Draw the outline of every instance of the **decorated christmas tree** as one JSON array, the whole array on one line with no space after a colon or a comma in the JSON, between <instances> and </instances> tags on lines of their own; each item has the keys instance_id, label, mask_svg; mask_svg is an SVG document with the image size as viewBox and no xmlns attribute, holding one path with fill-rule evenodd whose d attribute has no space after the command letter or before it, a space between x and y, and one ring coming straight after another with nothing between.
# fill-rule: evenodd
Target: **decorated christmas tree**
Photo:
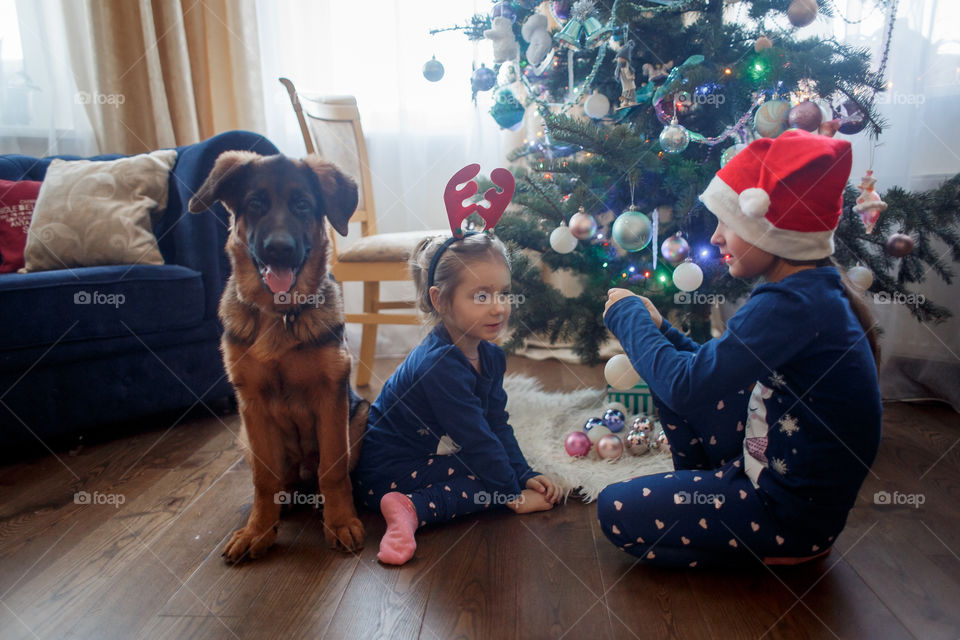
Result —
<instances>
[{"instance_id":1,"label":"decorated christmas tree","mask_svg":"<svg viewBox=\"0 0 960 640\"><path fill-rule=\"evenodd\" d=\"M575 352L586 362L595 362L608 335L601 319L608 288L625 287L652 299L656 306L696 340L708 340L711 305L742 298L754 284L729 277L723 257L710 242L717 219L696 199L717 170L756 137L776 137L792 126L823 135L870 136L876 141L886 125L874 110L875 96L882 90L897 0L871 0L889 16L879 61L871 61L869 53L828 38L797 38L796 30L834 12L831 2L810 0L557 0L550 2L515 0L492 3L489 14L472 16L466 25L444 28L464 31L470 39L492 41L492 58L476 66L470 81L474 93L493 91L491 115L502 128L525 130L526 141L510 155L518 184L514 204L497 227L498 235L520 249L514 268L515 287L526 299L514 314L514 331L507 347L516 347L532 335L573 342ZM835 258L856 285L870 295L911 296L910 286L932 273L950 282L950 259L959 260L960 175L933 192L913 194L892 188L880 196L870 173L849 186L837 237ZM541 266L578 273L582 291L566 295L545 280ZM922 296L909 308L919 321L943 321L950 313ZM930 242L938 237L953 251L941 256ZM438 61L432 59L423 70L428 79L436 78Z\"/></svg>"}]
</instances>

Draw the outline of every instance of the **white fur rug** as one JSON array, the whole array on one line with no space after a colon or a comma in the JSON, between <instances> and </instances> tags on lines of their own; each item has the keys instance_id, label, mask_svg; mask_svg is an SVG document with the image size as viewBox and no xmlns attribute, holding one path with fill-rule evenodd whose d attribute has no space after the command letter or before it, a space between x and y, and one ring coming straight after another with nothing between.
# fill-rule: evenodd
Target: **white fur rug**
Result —
<instances>
[{"instance_id":1,"label":"white fur rug","mask_svg":"<svg viewBox=\"0 0 960 640\"><path fill-rule=\"evenodd\" d=\"M585 502L592 502L607 485L639 476L673 470L672 460L669 455L658 451L652 451L640 456L633 456L625 452L618 461L600 460L593 449L587 457L580 459L569 457L564 448L564 438L572 431L581 429L588 418L602 416L606 404L606 392L602 389L585 389L568 393L544 391L536 379L512 373L504 378L504 388L508 396L507 409L510 415L510 421L521 449L532 468L554 478L568 493L578 488ZM627 427L620 434L624 436L634 416L628 416Z\"/></svg>"}]
</instances>

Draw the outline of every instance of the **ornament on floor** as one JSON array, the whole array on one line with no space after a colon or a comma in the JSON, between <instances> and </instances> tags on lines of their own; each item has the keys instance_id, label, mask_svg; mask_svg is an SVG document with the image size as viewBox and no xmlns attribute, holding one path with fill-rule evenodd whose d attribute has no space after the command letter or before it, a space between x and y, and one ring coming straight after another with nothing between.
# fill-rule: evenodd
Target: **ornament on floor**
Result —
<instances>
[{"instance_id":1,"label":"ornament on floor","mask_svg":"<svg viewBox=\"0 0 960 640\"><path fill-rule=\"evenodd\" d=\"M785 131L789 126L788 118L791 107L788 102L781 100L776 99L772 100L768 100L759 107L754 117L754 127L759 135L763 137L775 138Z\"/></svg>"},{"instance_id":2,"label":"ornament on floor","mask_svg":"<svg viewBox=\"0 0 960 640\"><path fill-rule=\"evenodd\" d=\"M807 26L815 20L818 12L818 8L816 0L792 0L787 10L787 15L789 20L792 25L799 28Z\"/></svg>"},{"instance_id":3,"label":"ornament on floor","mask_svg":"<svg viewBox=\"0 0 960 640\"><path fill-rule=\"evenodd\" d=\"M652 233L652 222L646 215L632 206L621 214L612 222L611 235L615 243L624 250L634 252L642 250L649 244Z\"/></svg>"},{"instance_id":4,"label":"ornament on floor","mask_svg":"<svg viewBox=\"0 0 960 640\"><path fill-rule=\"evenodd\" d=\"M657 437L658 448L665 453L670 453L670 446L669 441L664 431L661 431Z\"/></svg>"},{"instance_id":5,"label":"ornament on floor","mask_svg":"<svg viewBox=\"0 0 960 640\"><path fill-rule=\"evenodd\" d=\"M609 402L604 407L605 411L613 409L620 411L625 417L629 412L627 406L621 402Z\"/></svg>"},{"instance_id":6,"label":"ornament on floor","mask_svg":"<svg viewBox=\"0 0 960 640\"><path fill-rule=\"evenodd\" d=\"M604 375L607 382L611 387L620 390L628 390L632 389L639 383L641 379L640 375L636 372L626 355L622 354L617 354L610 358L606 364L604 370Z\"/></svg>"},{"instance_id":7,"label":"ornament on floor","mask_svg":"<svg viewBox=\"0 0 960 640\"><path fill-rule=\"evenodd\" d=\"M550 245L553 250L560 254L567 254L573 251L577 246L578 240L571 232L569 228L565 224L561 224L551 232L549 239Z\"/></svg>"},{"instance_id":8,"label":"ornament on floor","mask_svg":"<svg viewBox=\"0 0 960 640\"><path fill-rule=\"evenodd\" d=\"M598 119L605 117L610 112L610 100L603 94L596 91L586 98L583 106L585 114L591 118Z\"/></svg>"},{"instance_id":9,"label":"ornament on floor","mask_svg":"<svg viewBox=\"0 0 960 640\"><path fill-rule=\"evenodd\" d=\"M587 435L581 431L574 431L567 435L564 444L565 449L568 455L572 457L581 458L588 454L592 445Z\"/></svg>"},{"instance_id":10,"label":"ornament on floor","mask_svg":"<svg viewBox=\"0 0 960 640\"><path fill-rule=\"evenodd\" d=\"M812 132L818 131L823 119L822 113L819 106L815 103L806 99L790 109L788 113L788 123L790 127Z\"/></svg>"},{"instance_id":11,"label":"ornament on floor","mask_svg":"<svg viewBox=\"0 0 960 640\"><path fill-rule=\"evenodd\" d=\"M676 234L665 239L660 248L661 254L666 261L672 265L677 265L684 261L689 255L690 251L690 246L686 239L682 237L682 233L678 231Z\"/></svg>"},{"instance_id":12,"label":"ornament on floor","mask_svg":"<svg viewBox=\"0 0 960 640\"><path fill-rule=\"evenodd\" d=\"M678 265L673 272L673 282L681 291L690 292L694 291L700 287L704 277L702 269L688 257L684 262Z\"/></svg>"},{"instance_id":13,"label":"ornament on floor","mask_svg":"<svg viewBox=\"0 0 960 640\"><path fill-rule=\"evenodd\" d=\"M773 46L772 42L768 36L764 35L760 35L756 40L754 46L755 51L758 52L771 48Z\"/></svg>"},{"instance_id":14,"label":"ornament on floor","mask_svg":"<svg viewBox=\"0 0 960 640\"><path fill-rule=\"evenodd\" d=\"M597 223L593 216L586 213L582 206L571 218L569 224L569 230L576 239L581 240L588 240L596 234L597 230Z\"/></svg>"},{"instance_id":15,"label":"ornament on floor","mask_svg":"<svg viewBox=\"0 0 960 640\"><path fill-rule=\"evenodd\" d=\"M553 41L548 30L548 17L542 14L534 13L523 23L521 30L522 37L528 44L526 55L527 60L533 67L537 67L546 60L553 46Z\"/></svg>"},{"instance_id":16,"label":"ornament on floor","mask_svg":"<svg viewBox=\"0 0 960 640\"><path fill-rule=\"evenodd\" d=\"M606 426L604 421L602 418L594 417L590 417L585 423L583 429L584 433L588 433L594 428L602 426Z\"/></svg>"},{"instance_id":17,"label":"ornament on floor","mask_svg":"<svg viewBox=\"0 0 960 640\"><path fill-rule=\"evenodd\" d=\"M670 124L665 126L659 137L659 142L662 149L668 153L674 154L683 152L688 147L690 140L690 132L679 123L675 113Z\"/></svg>"},{"instance_id":18,"label":"ornament on floor","mask_svg":"<svg viewBox=\"0 0 960 640\"><path fill-rule=\"evenodd\" d=\"M493 42L494 63L502 63L508 60L513 60L519 56L519 45L513 32L513 22L507 17L499 16L492 19L490 29L484 31L484 37Z\"/></svg>"},{"instance_id":19,"label":"ornament on floor","mask_svg":"<svg viewBox=\"0 0 960 640\"><path fill-rule=\"evenodd\" d=\"M904 257L912 252L915 246L915 242L911 236L900 232L891 235L885 244L885 252L892 256L900 258Z\"/></svg>"},{"instance_id":20,"label":"ornament on floor","mask_svg":"<svg viewBox=\"0 0 960 640\"><path fill-rule=\"evenodd\" d=\"M602 459L613 461L618 459L622 456L624 449L623 444L619 437L613 434L609 434L602 437L596 444L598 456Z\"/></svg>"},{"instance_id":21,"label":"ornament on floor","mask_svg":"<svg viewBox=\"0 0 960 640\"><path fill-rule=\"evenodd\" d=\"M649 437L653 435L654 425L653 419L646 415L640 415L634 419L630 429L631 431L636 430L646 433Z\"/></svg>"},{"instance_id":22,"label":"ornament on floor","mask_svg":"<svg viewBox=\"0 0 960 640\"><path fill-rule=\"evenodd\" d=\"M602 437L613 434L612 433L609 428L604 425L594 426L589 432L585 432L589 440L592 444L596 444Z\"/></svg>"},{"instance_id":23,"label":"ornament on floor","mask_svg":"<svg viewBox=\"0 0 960 640\"><path fill-rule=\"evenodd\" d=\"M625 425L625 414L617 409L609 409L603 414L602 422L611 432L616 433L622 430Z\"/></svg>"},{"instance_id":24,"label":"ornament on floor","mask_svg":"<svg viewBox=\"0 0 960 640\"><path fill-rule=\"evenodd\" d=\"M444 76L444 68L441 62L438 61L434 55L430 60L424 63L422 71L424 78L431 82L438 82Z\"/></svg>"},{"instance_id":25,"label":"ornament on floor","mask_svg":"<svg viewBox=\"0 0 960 640\"><path fill-rule=\"evenodd\" d=\"M632 455L641 455L647 453L649 450L650 439L648 433L635 429L631 429L626 435L624 444L626 451Z\"/></svg>"},{"instance_id":26,"label":"ornament on floor","mask_svg":"<svg viewBox=\"0 0 960 640\"><path fill-rule=\"evenodd\" d=\"M859 214L863 222L867 234L871 234L881 213L885 211L888 205L881 198L875 189L876 180L873 176L873 170L867 170L858 187L861 191L860 195L857 199L857 204L853 207L853 211Z\"/></svg>"},{"instance_id":27,"label":"ornament on floor","mask_svg":"<svg viewBox=\"0 0 960 640\"><path fill-rule=\"evenodd\" d=\"M854 286L862 291L865 291L871 287L874 281L874 275L869 269L859 264L847 270L847 277Z\"/></svg>"},{"instance_id":28,"label":"ornament on floor","mask_svg":"<svg viewBox=\"0 0 960 640\"><path fill-rule=\"evenodd\" d=\"M481 66L473 72L471 79L471 86L473 90L474 96L481 91L486 91L492 89L496 82L496 76L492 70L481 63Z\"/></svg>"},{"instance_id":29,"label":"ornament on floor","mask_svg":"<svg viewBox=\"0 0 960 640\"><path fill-rule=\"evenodd\" d=\"M516 97L510 88L501 88L496 92L494 103L490 110L492 117L502 129L517 130L522 123L525 112L524 107Z\"/></svg>"}]
</instances>

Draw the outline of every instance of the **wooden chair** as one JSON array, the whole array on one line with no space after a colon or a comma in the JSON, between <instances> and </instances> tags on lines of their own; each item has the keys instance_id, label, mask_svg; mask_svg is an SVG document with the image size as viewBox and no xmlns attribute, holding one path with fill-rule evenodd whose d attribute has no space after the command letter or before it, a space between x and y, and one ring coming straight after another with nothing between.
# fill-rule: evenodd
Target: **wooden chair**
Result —
<instances>
[{"instance_id":1,"label":"wooden chair","mask_svg":"<svg viewBox=\"0 0 960 640\"><path fill-rule=\"evenodd\" d=\"M361 239L342 251L338 248L337 235L331 228L331 273L340 282L358 281L363 283L362 313L346 313L346 322L363 324L356 386L369 386L376 347L377 329L379 324L417 324L421 321L416 313L382 313L386 310L415 308L415 301L385 301L380 299L380 282L409 280L408 258L423 237L450 233L443 229L378 234L370 168L356 100L353 96L321 96L298 93L292 81L281 77L280 82L286 87L300 126L308 154L316 153L333 163L356 181L359 188L359 204L350 221L360 223Z\"/></svg>"}]
</instances>

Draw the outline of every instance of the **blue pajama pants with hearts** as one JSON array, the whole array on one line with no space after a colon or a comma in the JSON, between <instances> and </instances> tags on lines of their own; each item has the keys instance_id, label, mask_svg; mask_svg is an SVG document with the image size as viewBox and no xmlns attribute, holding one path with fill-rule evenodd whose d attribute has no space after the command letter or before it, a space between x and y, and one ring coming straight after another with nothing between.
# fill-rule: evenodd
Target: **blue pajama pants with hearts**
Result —
<instances>
[{"instance_id":1,"label":"blue pajama pants with hearts","mask_svg":"<svg viewBox=\"0 0 960 640\"><path fill-rule=\"evenodd\" d=\"M741 390L724 399L722 404L693 416L681 417L655 398L655 404L671 448L675 471L640 477L607 486L598 498L598 516L603 532L620 549L638 557L646 564L678 567L735 566L771 558L801 558L815 555L830 547L843 522L832 535L813 534L785 524L773 514L767 496L755 488L743 468L743 431L738 431L737 424L745 420L750 390Z\"/></svg>"},{"instance_id":2,"label":"blue pajama pants with hearts","mask_svg":"<svg viewBox=\"0 0 960 640\"><path fill-rule=\"evenodd\" d=\"M388 492L396 491L406 494L414 504L421 526L450 520L456 517L471 514L501 504L514 496L503 496L489 493L484 484L471 473L455 455L434 455L418 463L406 465L401 469L392 469L374 474L354 474L355 492L366 507L379 512L380 499Z\"/></svg>"}]
</instances>

